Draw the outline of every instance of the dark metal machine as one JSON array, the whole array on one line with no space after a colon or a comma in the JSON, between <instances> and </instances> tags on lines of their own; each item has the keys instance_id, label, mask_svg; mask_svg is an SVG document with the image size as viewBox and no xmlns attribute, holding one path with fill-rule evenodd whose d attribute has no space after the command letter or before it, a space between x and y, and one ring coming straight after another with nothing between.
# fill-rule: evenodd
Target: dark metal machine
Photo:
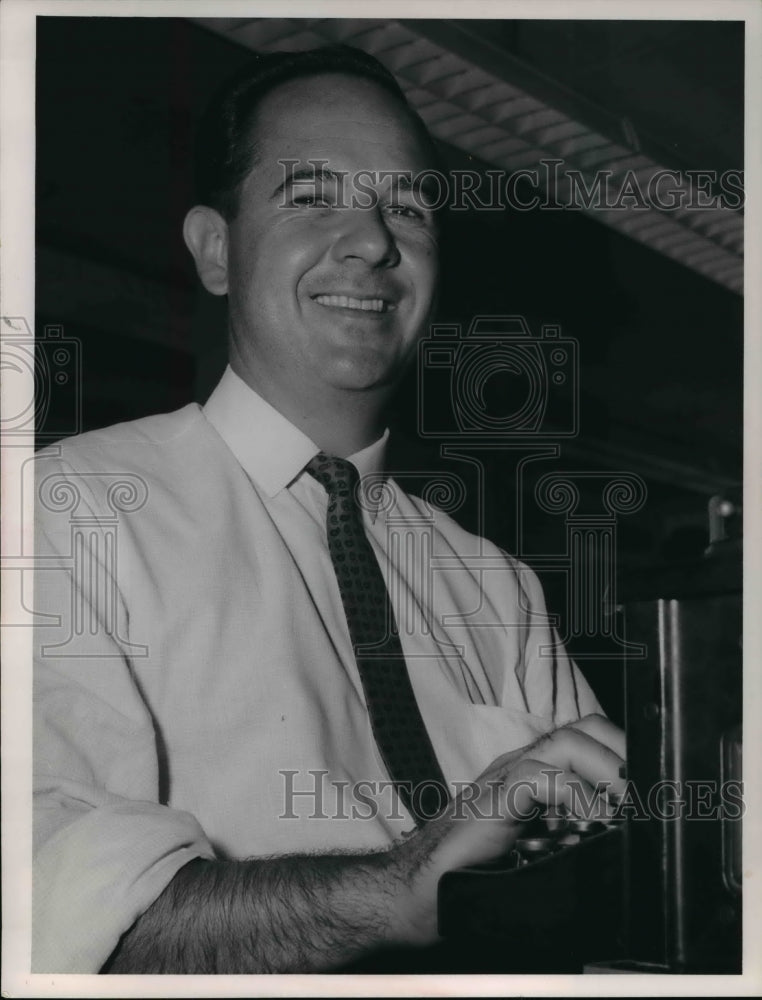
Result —
<instances>
[{"instance_id":1,"label":"dark metal machine","mask_svg":"<svg viewBox=\"0 0 762 1000\"><path fill-rule=\"evenodd\" d=\"M725 525L735 509L728 501L717 499L710 504L711 544L702 561L630 579L622 592L620 634L643 652L627 657L625 671L628 789L608 821L581 825L538 822L524 831L510 856L488 865L447 873L439 884L439 930L460 956L456 964L464 971L501 972L582 972L741 973L742 796L741 749L742 698L742 564L740 539L726 537Z\"/></svg>"}]
</instances>

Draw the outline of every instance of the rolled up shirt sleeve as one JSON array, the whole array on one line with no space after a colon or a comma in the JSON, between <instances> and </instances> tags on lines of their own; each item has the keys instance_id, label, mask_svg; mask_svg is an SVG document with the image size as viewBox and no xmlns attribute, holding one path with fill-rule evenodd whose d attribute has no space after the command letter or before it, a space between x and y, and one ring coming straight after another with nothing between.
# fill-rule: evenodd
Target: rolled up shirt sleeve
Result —
<instances>
[{"instance_id":1,"label":"rolled up shirt sleeve","mask_svg":"<svg viewBox=\"0 0 762 1000\"><path fill-rule=\"evenodd\" d=\"M34 718L34 849L32 971L47 973L97 973L123 934L162 892L178 870L196 856L214 857L213 849L195 817L161 803L160 776L160 737L131 670L130 656L116 636L127 635L127 613L110 571L102 522L95 514L87 518L88 572L76 568L69 518L43 506L37 511L35 605L41 624L35 629ZM43 461L40 466L65 481L67 472L64 465Z\"/></svg>"}]
</instances>

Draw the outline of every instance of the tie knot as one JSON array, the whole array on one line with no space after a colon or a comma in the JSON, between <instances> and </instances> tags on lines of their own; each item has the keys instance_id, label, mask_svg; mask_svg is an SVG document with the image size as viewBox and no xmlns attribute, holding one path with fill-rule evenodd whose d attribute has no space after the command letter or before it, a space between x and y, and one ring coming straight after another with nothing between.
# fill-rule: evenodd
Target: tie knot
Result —
<instances>
[{"instance_id":1,"label":"tie knot","mask_svg":"<svg viewBox=\"0 0 762 1000\"><path fill-rule=\"evenodd\" d=\"M347 460L327 455L320 451L307 465L306 469L324 488L331 497L354 498L357 485L359 481L359 473L355 466Z\"/></svg>"}]
</instances>

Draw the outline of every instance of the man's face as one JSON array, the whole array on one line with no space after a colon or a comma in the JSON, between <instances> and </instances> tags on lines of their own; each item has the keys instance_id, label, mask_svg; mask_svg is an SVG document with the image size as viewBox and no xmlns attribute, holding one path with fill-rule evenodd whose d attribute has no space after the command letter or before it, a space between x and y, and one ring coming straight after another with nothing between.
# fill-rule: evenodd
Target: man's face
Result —
<instances>
[{"instance_id":1,"label":"man's face","mask_svg":"<svg viewBox=\"0 0 762 1000\"><path fill-rule=\"evenodd\" d=\"M227 278L233 356L241 360L248 382L274 403L285 398L307 407L316 392L386 389L397 381L427 324L437 277L436 222L403 185L395 198L391 181L369 182L366 174L360 182L379 197L375 208L351 207L352 177L360 171L408 171L414 175L431 166L423 143L401 107L377 85L361 78L332 74L291 81L267 95L256 114L256 163L241 187L238 215L228 225ZM292 171L310 170L309 160L324 161L325 180L287 180L292 170L278 161L299 161ZM347 173L342 190L330 174Z\"/></svg>"}]
</instances>

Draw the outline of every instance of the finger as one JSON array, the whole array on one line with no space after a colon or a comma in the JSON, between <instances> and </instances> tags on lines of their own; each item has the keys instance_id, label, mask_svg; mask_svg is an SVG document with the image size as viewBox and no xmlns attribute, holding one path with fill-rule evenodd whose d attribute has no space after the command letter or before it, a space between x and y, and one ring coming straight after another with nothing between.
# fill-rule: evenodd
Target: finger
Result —
<instances>
[{"instance_id":1,"label":"finger","mask_svg":"<svg viewBox=\"0 0 762 1000\"><path fill-rule=\"evenodd\" d=\"M566 771L571 771L591 785L604 784L608 790L620 794L624 792L626 782L619 774L624 762L623 758L605 744L575 728L565 727L555 731L532 748L531 753L532 757Z\"/></svg>"},{"instance_id":2,"label":"finger","mask_svg":"<svg viewBox=\"0 0 762 1000\"><path fill-rule=\"evenodd\" d=\"M570 728L585 733L605 745L624 760L626 756L626 737L624 731L614 724L602 714L591 714L569 724L565 728Z\"/></svg>"},{"instance_id":3,"label":"finger","mask_svg":"<svg viewBox=\"0 0 762 1000\"><path fill-rule=\"evenodd\" d=\"M476 780L480 783L484 783L488 780L494 778L501 779L503 775L535 746L538 741L533 741L535 742L505 753L494 759L478 776Z\"/></svg>"},{"instance_id":4,"label":"finger","mask_svg":"<svg viewBox=\"0 0 762 1000\"><path fill-rule=\"evenodd\" d=\"M524 823L534 818L548 807L578 818L589 818L597 802L596 790L575 772L550 766L544 761L527 758L518 765L505 780L501 805L504 817L514 823Z\"/></svg>"},{"instance_id":5,"label":"finger","mask_svg":"<svg viewBox=\"0 0 762 1000\"><path fill-rule=\"evenodd\" d=\"M624 731L603 715L598 713L588 715L558 728L563 729L573 729L590 736L606 746L620 757L624 761L626 757L626 739ZM524 756L548 736L557 730L549 729L547 733L540 734L534 741L519 748L505 753L494 759L486 769L478 776L477 780L492 774L500 772L508 765Z\"/></svg>"},{"instance_id":6,"label":"finger","mask_svg":"<svg viewBox=\"0 0 762 1000\"><path fill-rule=\"evenodd\" d=\"M592 803L596 801L594 789L576 774L552 767L539 760L524 757L500 781L493 779L477 798L457 804L448 814L447 835L437 846L436 861L439 870L483 863L498 857L512 847L524 824L539 815L550 806L575 817L588 818Z\"/></svg>"}]
</instances>

